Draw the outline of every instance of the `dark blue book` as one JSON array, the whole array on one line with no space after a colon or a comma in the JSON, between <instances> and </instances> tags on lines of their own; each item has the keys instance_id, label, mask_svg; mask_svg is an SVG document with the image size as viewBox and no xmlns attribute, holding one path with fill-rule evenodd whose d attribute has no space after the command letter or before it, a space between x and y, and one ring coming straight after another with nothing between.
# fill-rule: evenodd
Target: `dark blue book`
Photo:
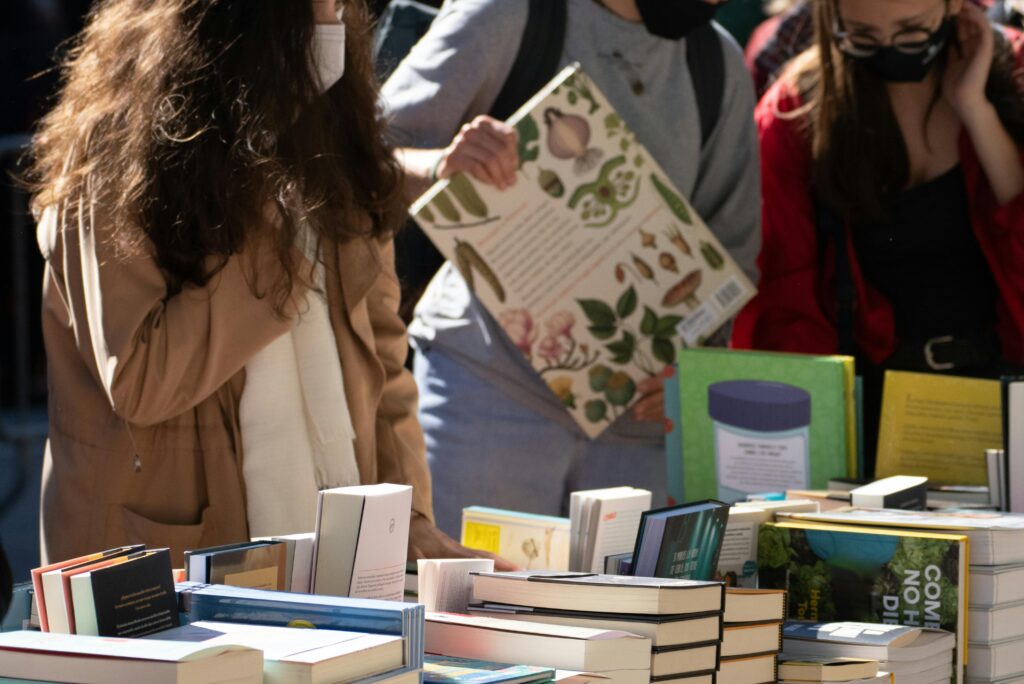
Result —
<instances>
[{"instance_id":1,"label":"dark blue book","mask_svg":"<svg viewBox=\"0 0 1024 684\"><path fill-rule=\"evenodd\" d=\"M642 514L638 535L633 554L631 571L634 576L676 579L709 580L714 578L717 567L728 519L729 505L718 501L711 500L649 511Z\"/></svg>"}]
</instances>

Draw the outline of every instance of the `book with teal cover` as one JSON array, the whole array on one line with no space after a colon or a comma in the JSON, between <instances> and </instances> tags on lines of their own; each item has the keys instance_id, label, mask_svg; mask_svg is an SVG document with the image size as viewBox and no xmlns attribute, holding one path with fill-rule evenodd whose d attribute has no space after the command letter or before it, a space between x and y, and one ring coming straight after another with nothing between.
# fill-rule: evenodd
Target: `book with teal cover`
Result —
<instances>
[{"instance_id":1,"label":"book with teal cover","mask_svg":"<svg viewBox=\"0 0 1024 684\"><path fill-rule=\"evenodd\" d=\"M788 598L787 618L825 623L842 621L895 624L947 630L957 635L958 667L962 675L967 633L968 539L962 534L945 534L886 528L854 527L801 522L763 523L759 532L758 555L759 587L766 589L786 589Z\"/></svg>"},{"instance_id":2,"label":"book with teal cover","mask_svg":"<svg viewBox=\"0 0 1024 684\"><path fill-rule=\"evenodd\" d=\"M856 431L853 358L841 356L824 356L704 348L682 350L679 355L681 451L674 456L681 461L684 500L717 499L728 502L743 500L750 494L785 491L791 489L825 489L830 478L854 476L856 472Z\"/></svg>"},{"instance_id":3,"label":"book with teal cover","mask_svg":"<svg viewBox=\"0 0 1024 684\"><path fill-rule=\"evenodd\" d=\"M729 506L717 501L707 501L643 512L629 571L636 576L675 579L708 580L714 579L729 516Z\"/></svg>"},{"instance_id":4,"label":"book with teal cover","mask_svg":"<svg viewBox=\"0 0 1024 684\"><path fill-rule=\"evenodd\" d=\"M551 681L556 672L551 669L526 665L516 665L496 663L486 661L444 656L426 655L423 668L423 681L428 684L506 684Z\"/></svg>"}]
</instances>

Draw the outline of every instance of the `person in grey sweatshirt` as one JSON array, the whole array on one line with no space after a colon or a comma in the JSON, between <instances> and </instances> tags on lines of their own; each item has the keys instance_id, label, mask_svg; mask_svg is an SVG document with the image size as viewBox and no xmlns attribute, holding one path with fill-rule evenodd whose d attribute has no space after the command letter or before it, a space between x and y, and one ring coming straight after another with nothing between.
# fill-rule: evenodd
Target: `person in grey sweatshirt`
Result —
<instances>
[{"instance_id":1,"label":"person in grey sweatshirt","mask_svg":"<svg viewBox=\"0 0 1024 684\"><path fill-rule=\"evenodd\" d=\"M458 535L462 508L477 504L543 514L565 515L570 491L627 484L652 490L655 506L666 502L663 406L659 377L640 383L643 400L596 439L590 441L494 319L470 293L460 274L449 262L437 274L418 305L410 331L416 351L415 372L421 394L420 417L425 433L434 486L436 522L447 533ZM752 116L756 97L739 48L725 31L716 26L725 63L720 116L703 145L697 102L686 57L687 33L711 20L716 0L567 0L567 22L561 65L578 61L744 270L756 282L756 259L760 246L760 205L757 142ZM406 191L411 200L434 180L462 172L503 189L515 183L517 165L515 129L486 116L512 69L528 19L528 0L448 0L430 29L384 85L382 95L408 176Z\"/></svg>"}]
</instances>

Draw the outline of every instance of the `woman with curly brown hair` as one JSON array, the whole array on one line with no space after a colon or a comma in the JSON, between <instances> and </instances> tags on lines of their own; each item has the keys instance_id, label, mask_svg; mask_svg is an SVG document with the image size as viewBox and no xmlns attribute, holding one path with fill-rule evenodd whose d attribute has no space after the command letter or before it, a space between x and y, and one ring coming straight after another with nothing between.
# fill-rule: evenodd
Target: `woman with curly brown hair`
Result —
<instances>
[{"instance_id":1,"label":"woman with curly brown hair","mask_svg":"<svg viewBox=\"0 0 1024 684\"><path fill-rule=\"evenodd\" d=\"M100 0L64 65L62 90L34 140L32 179L40 248L48 261L44 287L44 332L50 372L50 435L44 463L42 518L43 557L58 559L133 541L170 547L178 560L185 549L313 529L318 488L387 481L414 487L410 550L413 556L467 554L433 526L430 485L412 378L402 367L407 348L404 328L396 313L400 291L392 266L391 235L402 219L400 178L379 119L368 48L369 24L365 3L305 2L270 0Z\"/></svg>"}]
</instances>

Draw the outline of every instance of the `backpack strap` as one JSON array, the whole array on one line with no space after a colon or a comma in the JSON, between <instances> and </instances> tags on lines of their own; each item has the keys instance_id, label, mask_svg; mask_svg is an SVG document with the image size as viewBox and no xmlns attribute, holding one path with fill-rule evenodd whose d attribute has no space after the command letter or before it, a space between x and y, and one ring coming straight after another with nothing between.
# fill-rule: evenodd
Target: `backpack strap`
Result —
<instances>
[{"instance_id":1,"label":"backpack strap","mask_svg":"<svg viewBox=\"0 0 1024 684\"><path fill-rule=\"evenodd\" d=\"M374 59L378 79L381 83L385 82L398 65L427 31L440 10L430 5L416 0L391 0L379 19L374 39Z\"/></svg>"},{"instance_id":2,"label":"backpack strap","mask_svg":"<svg viewBox=\"0 0 1024 684\"><path fill-rule=\"evenodd\" d=\"M519 109L554 77L561 61L567 24L567 0L529 0L528 19L513 66L489 113L493 117L500 120L506 120Z\"/></svg>"},{"instance_id":3,"label":"backpack strap","mask_svg":"<svg viewBox=\"0 0 1024 684\"><path fill-rule=\"evenodd\" d=\"M837 353L845 355L854 355L856 350L854 336L854 317L856 293L853 281L847 239L846 223L836 212L829 208L822 202L818 202L816 209L818 218L817 223L820 263L824 262L823 258L829 243L834 244L835 258L835 286L837 310L836 328L838 344Z\"/></svg>"},{"instance_id":4,"label":"backpack strap","mask_svg":"<svg viewBox=\"0 0 1024 684\"><path fill-rule=\"evenodd\" d=\"M725 67L724 56L720 37L713 23L709 22L688 33L686 37L687 63L697 102L700 121L702 147L707 143L721 114L724 93Z\"/></svg>"}]
</instances>

